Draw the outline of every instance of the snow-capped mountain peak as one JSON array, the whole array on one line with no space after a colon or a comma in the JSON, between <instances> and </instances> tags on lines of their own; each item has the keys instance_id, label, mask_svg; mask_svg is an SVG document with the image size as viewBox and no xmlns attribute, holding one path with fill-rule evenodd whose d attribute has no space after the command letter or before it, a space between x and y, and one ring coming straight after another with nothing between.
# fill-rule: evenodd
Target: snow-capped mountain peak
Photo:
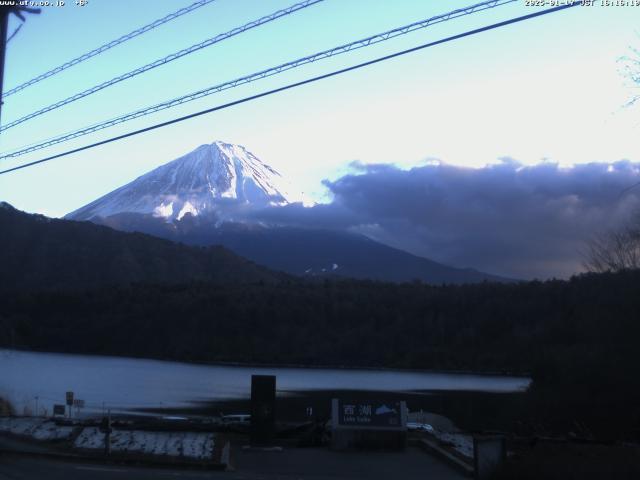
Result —
<instances>
[{"instance_id":1,"label":"snow-capped mountain peak","mask_svg":"<svg viewBox=\"0 0 640 480\"><path fill-rule=\"evenodd\" d=\"M260 160L243 146L217 141L202 145L184 156L158 167L110 193L67 215L69 219L86 220L96 217L107 217L118 213L129 212L149 214L172 221L181 219L188 214L196 216L206 213L214 213L223 219L229 211L241 208L257 208L286 204L297 200L292 198L291 190L278 172Z\"/></svg>"}]
</instances>

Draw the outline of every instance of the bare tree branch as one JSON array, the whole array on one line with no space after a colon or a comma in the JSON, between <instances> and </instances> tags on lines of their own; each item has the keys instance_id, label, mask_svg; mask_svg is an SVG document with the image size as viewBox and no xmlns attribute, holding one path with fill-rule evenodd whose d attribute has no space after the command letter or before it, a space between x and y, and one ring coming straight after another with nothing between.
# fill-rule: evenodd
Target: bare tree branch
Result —
<instances>
[{"instance_id":1,"label":"bare tree branch","mask_svg":"<svg viewBox=\"0 0 640 480\"><path fill-rule=\"evenodd\" d=\"M640 269L640 212L636 212L631 222L626 226L617 230L599 234L595 236L587 242L586 250L583 254L583 265L586 270L593 272L614 272L623 270Z\"/></svg>"}]
</instances>

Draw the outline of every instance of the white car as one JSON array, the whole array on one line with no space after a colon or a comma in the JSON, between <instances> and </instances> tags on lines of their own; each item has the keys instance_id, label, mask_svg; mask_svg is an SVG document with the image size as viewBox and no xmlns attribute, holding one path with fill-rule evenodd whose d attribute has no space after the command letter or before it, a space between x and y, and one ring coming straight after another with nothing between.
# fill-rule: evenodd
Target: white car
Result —
<instances>
[{"instance_id":1,"label":"white car","mask_svg":"<svg viewBox=\"0 0 640 480\"><path fill-rule=\"evenodd\" d=\"M222 423L226 425L235 424L239 424L246 425L250 424L251 420L251 414L233 414L229 415L222 415Z\"/></svg>"},{"instance_id":2,"label":"white car","mask_svg":"<svg viewBox=\"0 0 640 480\"><path fill-rule=\"evenodd\" d=\"M434 433L434 428L430 424L414 422L407 422L407 429L410 431L425 431L430 433Z\"/></svg>"}]
</instances>

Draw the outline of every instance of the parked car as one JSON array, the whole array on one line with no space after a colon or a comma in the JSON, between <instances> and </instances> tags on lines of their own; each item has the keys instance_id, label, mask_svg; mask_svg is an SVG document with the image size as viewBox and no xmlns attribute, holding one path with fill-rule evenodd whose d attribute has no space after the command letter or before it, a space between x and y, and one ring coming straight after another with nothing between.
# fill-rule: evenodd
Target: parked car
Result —
<instances>
[{"instance_id":1,"label":"parked car","mask_svg":"<svg viewBox=\"0 0 640 480\"><path fill-rule=\"evenodd\" d=\"M222 425L249 425L251 421L251 414L231 414L229 415L222 415Z\"/></svg>"},{"instance_id":2,"label":"parked car","mask_svg":"<svg viewBox=\"0 0 640 480\"><path fill-rule=\"evenodd\" d=\"M410 431L423 431L427 432L432 433L434 432L434 428L429 424L425 423L411 422L407 422L407 429Z\"/></svg>"}]
</instances>

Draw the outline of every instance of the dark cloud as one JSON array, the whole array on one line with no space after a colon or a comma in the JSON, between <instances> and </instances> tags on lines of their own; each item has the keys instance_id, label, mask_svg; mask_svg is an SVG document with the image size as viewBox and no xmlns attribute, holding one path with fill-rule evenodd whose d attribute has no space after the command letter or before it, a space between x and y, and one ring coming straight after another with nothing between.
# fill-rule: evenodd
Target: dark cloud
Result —
<instances>
[{"instance_id":1,"label":"dark cloud","mask_svg":"<svg viewBox=\"0 0 640 480\"><path fill-rule=\"evenodd\" d=\"M580 252L585 240L596 232L617 226L627 220L632 211L640 206L640 187L621 194L624 189L640 180L640 164L627 161L578 165L571 168L562 168L554 163L543 163L533 166L524 166L511 159L503 159L502 163L478 169L466 168L443 164L423 166L405 170L387 164L369 165L353 164L354 173L324 183L333 195L333 203L306 208L299 204L262 211L260 215L261 220L282 224L345 229L361 232L383 242L450 265L475 268L493 273L523 278L559 276L565 277L580 270Z\"/></svg>"}]
</instances>

